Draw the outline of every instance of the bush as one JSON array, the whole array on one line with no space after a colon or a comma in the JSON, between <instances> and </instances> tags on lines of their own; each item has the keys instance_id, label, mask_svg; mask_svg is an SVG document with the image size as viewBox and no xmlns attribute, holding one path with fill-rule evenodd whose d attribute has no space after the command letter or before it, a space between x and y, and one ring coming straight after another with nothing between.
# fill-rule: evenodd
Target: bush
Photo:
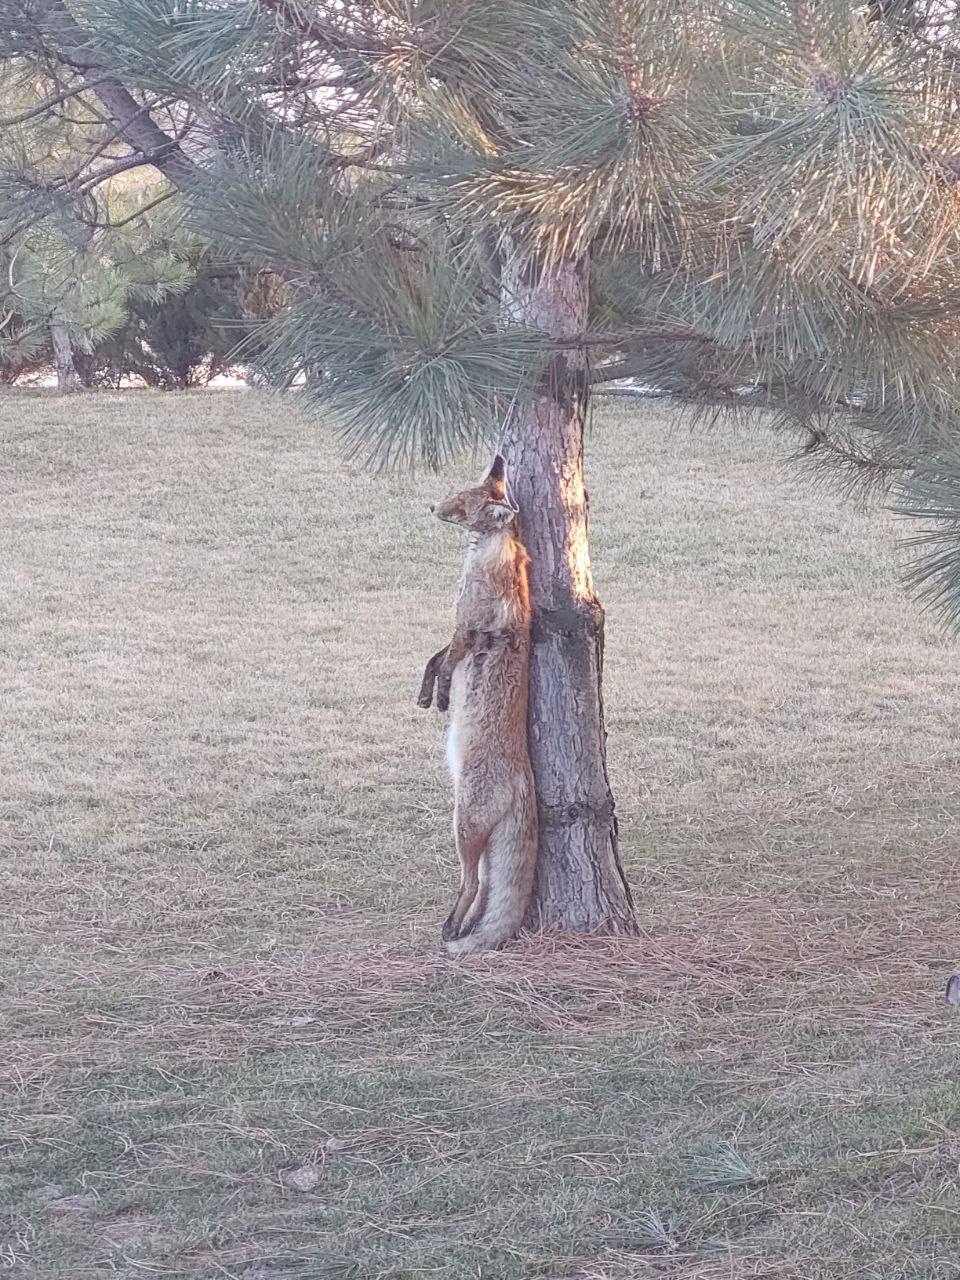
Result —
<instances>
[{"instance_id":1,"label":"bush","mask_svg":"<svg viewBox=\"0 0 960 1280\"><path fill-rule=\"evenodd\" d=\"M167 294L159 300L132 295L127 300L127 317L122 326L94 346L90 353L77 353L76 361L82 382L89 387L116 386L122 377L140 377L148 386L163 390L180 390L206 385L213 376L229 367L231 355L240 338L243 315L238 295L236 278L200 273L183 292Z\"/></svg>"}]
</instances>

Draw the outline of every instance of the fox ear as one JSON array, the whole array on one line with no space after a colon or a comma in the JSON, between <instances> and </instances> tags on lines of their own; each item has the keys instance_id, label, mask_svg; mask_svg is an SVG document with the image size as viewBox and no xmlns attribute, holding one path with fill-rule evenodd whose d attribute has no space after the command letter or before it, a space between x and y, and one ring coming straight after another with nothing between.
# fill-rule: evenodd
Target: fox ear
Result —
<instances>
[{"instance_id":1,"label":"fox ear","mask_svg":"<svg viewBox=\"0 0 960 1280\"><path fill-rule=\"evenodd\" d=\"M489 470L482 483L492 497L502 500L506 493L506 465L503 456L497 453Z\"/></svg>"}]
</instances>

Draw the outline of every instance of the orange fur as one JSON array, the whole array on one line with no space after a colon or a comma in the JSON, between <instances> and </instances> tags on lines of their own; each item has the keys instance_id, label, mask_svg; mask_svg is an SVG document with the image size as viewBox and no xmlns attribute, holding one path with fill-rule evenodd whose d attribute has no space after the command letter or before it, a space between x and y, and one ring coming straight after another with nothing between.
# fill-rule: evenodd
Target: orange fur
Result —
<instances>
[{"instance_id":1,"label":"orange fur","mask_svg":"<svg viewBox=\"0 0 960 1280\"><path fill-rule=\"evenodd\" d=\"M537 847L537 808L527 745L527 714L530 631L530 607L527 571L529 558L517 534L515 509L506 498L503 462L498 458L481 484L461 492L436 509L437 517L464 526L471 534L460 580L453 641L429 662L419 702L429 706L435 677L438 682L438 705L442 705L448 682L451 708L446 750L455 792L454 833L462 870L460 895L442 931L448 954L457 955L495 948L513 936L521 926L532 888Z\"/></svg>"}]
</instances>

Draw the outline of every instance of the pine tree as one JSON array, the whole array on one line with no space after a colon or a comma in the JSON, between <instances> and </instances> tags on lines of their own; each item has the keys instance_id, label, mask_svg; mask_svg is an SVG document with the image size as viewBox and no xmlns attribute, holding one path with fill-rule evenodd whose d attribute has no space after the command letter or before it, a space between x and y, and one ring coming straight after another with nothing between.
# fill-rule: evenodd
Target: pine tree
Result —
<instances>
[{"instance_id":1,"label":"pine tree","mask_svg":"<svg viewBox=\"0 0 960 1280\"><path fill-rule=\"evenodd\" d=\"M131 299L155 300L186 287L193 273L184 261L168 248L161 233L163 214L152 217L150 211L158 202L156 185L126 169L113 172L101 183L87 190L83 175L91 152L108 156L116 169L112 131L87 94L72 95L68 114L46 110L44 92L28 60L12 59L0 89L0 108L4 113L0 135L0 227L3 246L3 273L0 277L0 314L8 317L0 332L0 359L9 379L52 360L61 392L79 386L78 359L123 325Z\"/></svg>"},{"instance_id":2,"label":"pine tree","mask_svg":"<svg viewBox=\"0 0 960 1280\"><path fill-rule=\"evenodd\" d=\"M44 326L29 315L26 307L5 285L15 264L11 252L0 252L0 384L12 384L19 378L42 367L48 356L48 335Z\"/></svg>"},{"instance_id":3,"label":"pine tree","mask_svg":"<svg viewBox=\"0 0 960 1280\"><path fill-rule=\"evenodd\" d=\"M281 280L289 299L259 335L269 369L284 384L303 372L307 404L336 413L347 449L377 464L441 464L457 450L498 445L506 453L533 566L532 744L542 831L535 914L546 926L630 931L634 926L606 769L602 695L603 616L590 571L582 443L592 387L628 375L658 385L699 415L760 410L801 444L804 459L890 493L894 506L926 519L915 583L950 620L960 618L960 404L955 357L960 309L957 197L960 174L960 24L950 4L878 0L308 0L0 0L0 53L27 61L54 99L91 93L112 125L120 163L150 163L187 196L192 229ZM25 209L73 197L64 184L23 197ZM92 154L81 183L94 190L108 167Z\"/></svg>"},{"instance_id":4,"label":"pine tree","mask_svg":"<svg viewBox=\"0 0 960 1280\"><path fill-rule=\"evenodd\" d=\"M0 336L0 356L11 371L21 372L53 362L61 392L73 391L80 385L79 360L124 325L135 300L151 303L188 286L190 268L168 253L146 250L137 253L115 234L73 235L75 228L55 228L49 220L11 243L5 279L0 286L0 308L5 308L12 320Z\"/></svg>"}]
</instances>

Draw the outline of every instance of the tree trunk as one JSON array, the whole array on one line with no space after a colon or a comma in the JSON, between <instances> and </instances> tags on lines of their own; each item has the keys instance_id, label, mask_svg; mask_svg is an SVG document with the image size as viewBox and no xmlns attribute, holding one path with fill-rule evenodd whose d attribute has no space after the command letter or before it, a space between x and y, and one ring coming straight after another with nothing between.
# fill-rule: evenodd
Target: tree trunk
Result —
<instances>
[{"instance_id":1,"label":"tree trunk","mask_svg":"<svg viewBox=\"0 0 960 1280\"><path fill-rule=\"evenodd\" d=\"M606 766L606 737L601 685L605 618L594 588L589 558L587 497L583 477L583 441L589 391L587 361L582 347L554 355L542 388L528 407L514 412L505 427L502 448L509 467L508 486L520 509L521 533L531 557L530 580L533 621L529 723L530 752L537 790L540 842L535 890L527 922L532 927L576 932L636 933L633 903L619 860L617 822ZM512 244L507 249L502 278L504 312L510 319L558 338L573 337L586 329L588 285L585 262L565 262L541 274L532 254Z\"/></svg>"},{"instance_id":2,"label":"tree trunk","mask_svg":"<svg viewBox=\"0 0 960 1280\"><path fill-rule=\"evenodd\" d=\"M54 362L58 383L58 389L61 393L72 392L79 387L79 376L75 365L72 346L66 321L60 313L54 313L50 323L50 330Z\"/></svg>"}]
</instances>

